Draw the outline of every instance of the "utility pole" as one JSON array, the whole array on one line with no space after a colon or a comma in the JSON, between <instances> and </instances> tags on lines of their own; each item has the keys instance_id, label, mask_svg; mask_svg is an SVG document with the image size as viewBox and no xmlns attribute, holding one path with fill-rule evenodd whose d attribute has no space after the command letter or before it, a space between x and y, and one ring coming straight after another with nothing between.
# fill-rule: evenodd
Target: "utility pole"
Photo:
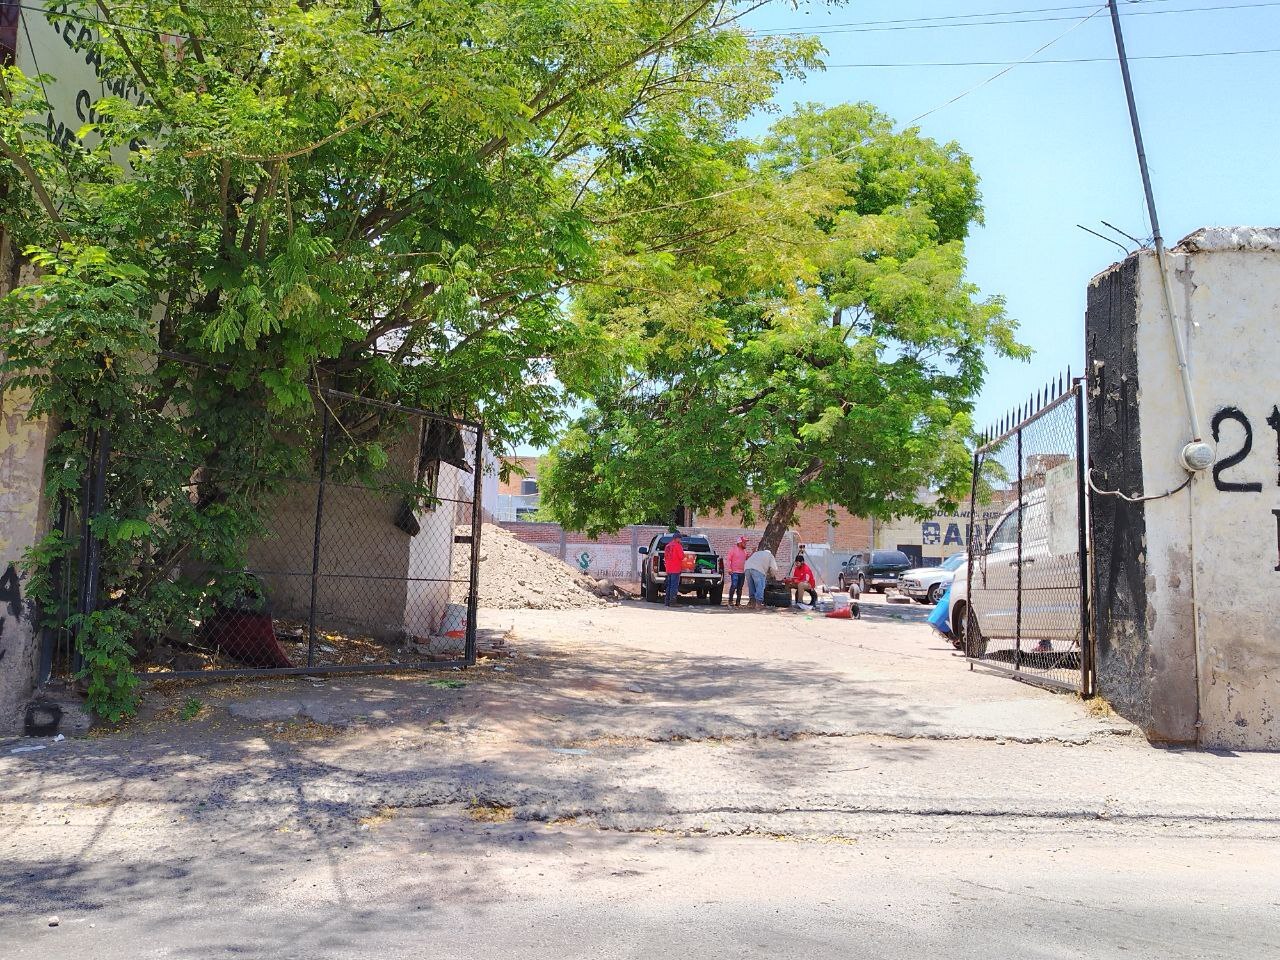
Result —
<instances>
[{"instance_id":1,"label":"utility pole","mask_svg":"<svg viewBox=\"0 0 1280 960\"><path fill-rule=\"evenodd\" d=\"M1159 222L1124 41L1117 0L1107 0L1109 8L1122 75L1136 151L1142 179L1160 276L1164 303L1174 341L1179 371L1191 434L1190 442L1183 450L1183 464L1192 471L1206 468L1190 456L1193 447L1203 447L1192 382L1187 361L1185 342L1175 314L1166 252Z\"/></svg>"}]
</instances>

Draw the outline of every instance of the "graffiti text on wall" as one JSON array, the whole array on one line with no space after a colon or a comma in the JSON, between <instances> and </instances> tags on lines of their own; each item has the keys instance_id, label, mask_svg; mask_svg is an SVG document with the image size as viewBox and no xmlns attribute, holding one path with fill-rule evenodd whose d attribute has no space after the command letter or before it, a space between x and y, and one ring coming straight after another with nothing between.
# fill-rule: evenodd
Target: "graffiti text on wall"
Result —
<instances>
[{"instance_id":1,"label":"graffiti text on wall","mask_svg":"<svg viewBox=\"0 0 1280 960\"><path fill-rule=\"evenodd\" d=\"M23 608L20 579L12 562L0 578L0 662L4 659L7 650L4 644L4 634L7 620L11 618L16 621L21 620L23 612Z\"/></svg>"},{"instance_id":2,"label":"graffiti text on wall","mask_svg":"<svg viewBox=\"0 0 1280 960\"><path fill-rule=\"evenodd\" d=\"M1222 492L1245 493L1260 493L1263 489L1262 482L1234 480L1223 475L1241 465L1253 451L1253 426L1247 415L1237 407L1227 406L1216 411L1211 420L1212 437L1215 443L1222 443L1222 427L1229 422L1236 424L1244 431L1237 450L1219 456L1213 468L1212 474L1215 488ZM1274 405L1265 422L1276 434L1277 486L1280 486L1280 406ZM1277 521L1277 551L1280 556L1280 509L1272 509ZM1280 561L1274 569L1280 573Z\"/></svg>"},{"instance_id":3,"label":"graffiti text on wall","mask_svg":"<svg viewBox=\"0 0 1280 960\"><path fill-rule=\"evenodd\" d=\"M921 528L921 544L925 546L941 545L962 547L969 542L974 530L974 524L948 520L944 518L922 522ZM990 533L992 520L1000 516L999 511L991 511L983 514L983 521L979 526L983 540ZM943 527L946 523L945 532Z\"/></svg>"}]
</instances>

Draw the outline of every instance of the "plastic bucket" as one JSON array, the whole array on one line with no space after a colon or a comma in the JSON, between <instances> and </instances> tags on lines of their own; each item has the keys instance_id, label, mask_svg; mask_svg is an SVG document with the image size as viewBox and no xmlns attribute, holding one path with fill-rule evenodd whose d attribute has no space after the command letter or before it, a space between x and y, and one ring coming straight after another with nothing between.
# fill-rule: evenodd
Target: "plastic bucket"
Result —
<instances>
[{"instance_id":1,"label":"plastic bucket","mask_svg":"<svg viewBox=\"0 0 1280 960\"><path fill-rule=\"evenodd\" d=\"M465 604L455 603L450 603L446 608L439 632L443 635L452 638L464 638L466 634L467 616L467 608Z\"/></svg>"}]
</instances>

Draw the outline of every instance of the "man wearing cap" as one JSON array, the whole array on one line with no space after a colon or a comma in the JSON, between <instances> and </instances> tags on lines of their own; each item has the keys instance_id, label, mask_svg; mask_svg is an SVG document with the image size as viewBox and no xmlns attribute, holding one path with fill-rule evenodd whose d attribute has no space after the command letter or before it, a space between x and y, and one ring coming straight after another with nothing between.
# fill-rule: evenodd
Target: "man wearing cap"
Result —
<instances>
[{"instance_id":1,"label":"man wearing cap","mask_svg":"<svg viewBox=\"0 0 1280 960\"><path fill-rule=\"evenodd\" d=\"M745 577L745 566L748 555L746 551L747 541L746 536L740 536L735 544L728 552L725 562L725 570L730 575L729 604L731 606L741 606L742 590Z\"/></svg>"}]
</instances>

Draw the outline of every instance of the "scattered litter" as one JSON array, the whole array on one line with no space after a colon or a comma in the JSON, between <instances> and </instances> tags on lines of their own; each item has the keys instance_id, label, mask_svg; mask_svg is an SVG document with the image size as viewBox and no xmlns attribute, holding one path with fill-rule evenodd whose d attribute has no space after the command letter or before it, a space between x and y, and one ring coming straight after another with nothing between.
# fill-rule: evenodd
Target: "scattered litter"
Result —
<instances>
[{"instance_id":1,"label":"scattered litter","mask_svg":"<svg viewBox=\"0 0 1280 960\"><path fill-rule=\"evenodd\" d=\"M38 751L46 749L46 745L40 744L42 745L35 745L21 746L11 749L10 753L15 754Z\"/></svg>"},{"instance_id":2,"label":"scattered litter","mask_svg":"<svg viewBox=\"0 0 1280 960\"><path fill-rule=\"evenodd\" d=\"M65 735L60 733L53 738L53 742L58 743L56 742L61 742L65 740Z\"/></svg>"},{"instance_id":3,"label":"scattered litter","mask_svg":"<svg viewBox=\"0 0 1280 960\"><path fill-rule=\"evenodd\" d=\"M507 672L507 667L500 665L495 665L493 669L496 672Z\"/></svg>"},{"instance_id":4,"label":"scattered litter","mask_svg":"<svg viewBox=\"0 0 1280 960\"><path fill-rule=\"evenodd\" d=\"M566 755L580 756L585 755L589 755L590 751L582 748L575 748L560 747L556 748L551 748L551 752Z\"/></svg>"},{"instance_id":5,"label":"scattered litter","mask_svg":"<svg viewBox=\"0 0 1280 960\"><path fill-rule=\"evenodd\" d=\"M60 920L58 916L53 916L48 919L48 926L52 927L56 927L60 925Z\"/></svg>"}]
</instances>

